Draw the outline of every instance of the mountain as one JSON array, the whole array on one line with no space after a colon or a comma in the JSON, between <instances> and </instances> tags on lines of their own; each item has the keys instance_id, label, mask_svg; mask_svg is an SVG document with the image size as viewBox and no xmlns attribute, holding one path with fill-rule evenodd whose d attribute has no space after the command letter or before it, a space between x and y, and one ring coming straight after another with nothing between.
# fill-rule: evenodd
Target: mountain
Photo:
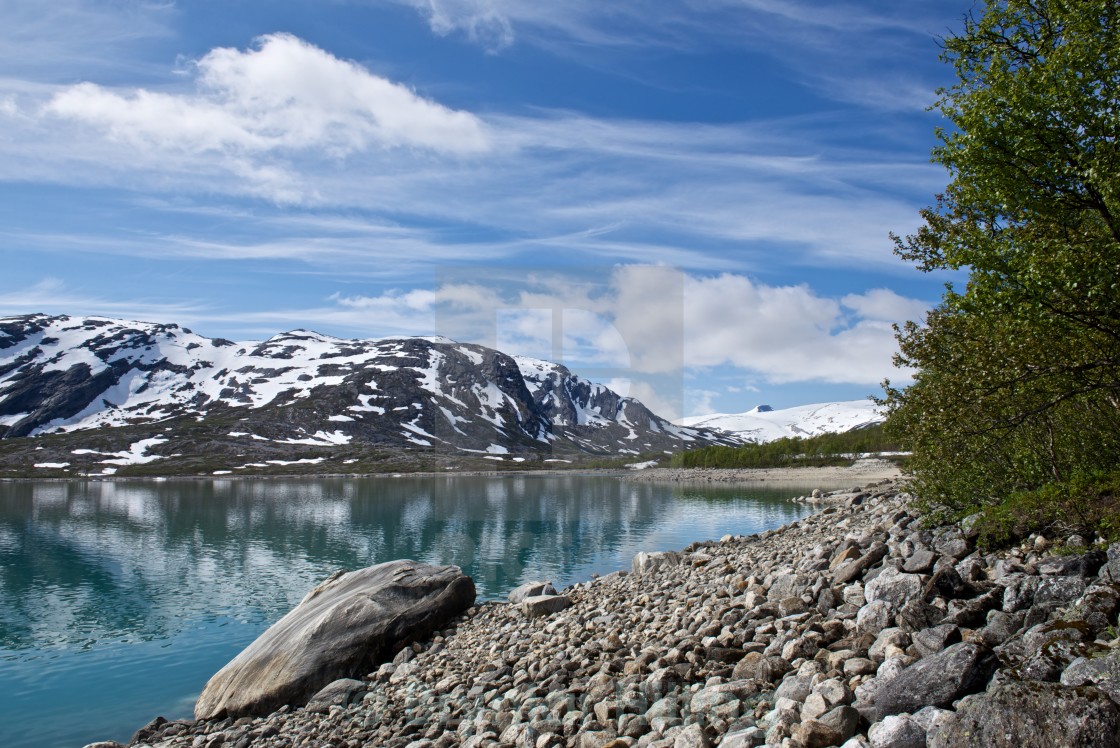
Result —
<instances>
[{"instance_id":1,"label":"mountain","mask_svg":"<svg viewBox=\"0 0 1120 748\"><path fill-rule=\"evenodd\" d=\"M880 408L870 400L815 404L776 410L764 404L746 412L737 414L715 414L682 419L680 423L688 427L721 430L745 442L762 443L788 437L808 437L826 433L839 433L883 422L884 416Z\"/></svg>"},{"instance_id":2,"label":"mountain","mask_svg":"<svg viewBox=\"0 0 1120 748\"><path fill-rule=\"evenodd\" d=\"M0 319L0 476L34 470L36 474L106 474L243 473L282 471L355 472L460 465L472 461L569 461L592 455L633 455L736 441L722 432L677 425L655 415L640 402L579 378L563 366L438 337L347 340L302 330L280 334L262 342L237 342L201 336L174 324L154 324L95 317L30 315Z\"/></svg>"}]
</instances>

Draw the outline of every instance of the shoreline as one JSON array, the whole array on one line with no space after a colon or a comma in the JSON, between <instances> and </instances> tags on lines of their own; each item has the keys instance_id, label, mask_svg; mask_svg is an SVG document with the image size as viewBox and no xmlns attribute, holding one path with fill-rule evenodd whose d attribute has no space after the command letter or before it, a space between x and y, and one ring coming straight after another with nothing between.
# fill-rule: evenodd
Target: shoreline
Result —
<instances>
[{"instance_id":1,"label":"shoreline","mask_svg":"<svg viewBox=\"0 0 1120 748\"><path fill-rule=\"evenodd\" d=\"M299 473L258 475L246 474L213 475L200 474L156 476L78 475L71 477L2 477L0 483L122 482L129 481L158 482L220 480L265 480L330 479L468 477L545 477L569 475L586 475L623 478L638 482L715 483L786 483L809 487L818 481L833 485L850 481L854 485L902 478L902 470L887 460L865 459L847 467L794 467L735 469L701 468L648 468L637 470L622 468L584 468L439 471L360 473Z\"/></svg>"},{"instance_id":2,"label":"shoreline","mask_svg":"<svg viewBox=\"0 0 1120 748\"><path fill-rule=\"evenodd\" d=\"M780 483L808 485L818 482L834 485L849 482L854 486L885 480L897 480L903 477L902 470L895 464L883 459L863 459L850 466L756 468L742 469L707 468L651 468L626 474L627 479L637 481L689 483Z\"/></svg>"},{"instance_id":3,"label":"shoreline","mask_svg":"<svg viewBox=\"0 0 1120 748\"><path fill-rule=\"evenodd\" d=\"M481 601L370 673L347 681L345 692L326 688L310 704L286 706L266 716L202 720L154 721L140 730L129 745L162 748L229 745L274 748L319 745L378 745L390 748L479 748L512 745L533 748L689 748L774 746L985 745L1005 736L1000 745L1099 745L1100 721L1120 731L1120 686L1106 676L1120 665L1120 641L1111 625L1120 609L1120 544L1075 555L1047 555L1048 543L1035 541L1007 551L983 554L960 526L927 527L911 508L912 498L898 481L882 480L851 490L830 491L818 497L819 512L755 535L696 542L679 551L637 554L630 568L565 588L560 612L535 614L524 604ZM120 748L106 741L86 748ZM1081 643L1063 649L1071 635Z\"/></svg>"}]
</instances>

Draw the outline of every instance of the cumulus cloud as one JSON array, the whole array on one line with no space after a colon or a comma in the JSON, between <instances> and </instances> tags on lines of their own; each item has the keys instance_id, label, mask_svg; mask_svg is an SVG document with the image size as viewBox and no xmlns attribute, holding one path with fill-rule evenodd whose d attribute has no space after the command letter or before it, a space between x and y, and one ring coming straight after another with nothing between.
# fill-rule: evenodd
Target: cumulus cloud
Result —
<instances>
[{"instance_id":1,"label":"cumulus cloud","mask_svg":"<svg viewBox=\"0 0 1120 748\"><path fill-rule=\"evenodd\" d=\"M924 302L902 296L889 289L880 288L870 290L862 294L851 294L844 296L841 300L842 305L851 310L859 317L870 320L893 322L901 322L909 320L922 321L930 307Z\"/></svg>"},{"instance_id":2,"label":"cumulus cloud","mask_svg":"<svg viewBox=\"0 0 1120 748\"><path fill-rule=\"evenodd\" d=\"M453 155L481 153L491 146L485 125L471 113L453 110L291 35L274 34L261 37L251 49L216 48L193 64L196 92L183 94L137 89L125 92L86 82L65 88L54 95L43 108L46 114L103 131L111 140L152 155L222 156L229 170L262 183L282 185L287 169L284 159L315 153L339 160L356 153L379 149L412 148ZM290 198L294 195L276 188L279 198Z\"/></svg>"},{"instance_id":3,"label":"cumulus cloud","mask_svg":"<svg viewBox=\"0 0 1120 748\"><path fill-rule=\"evenodd\" d=\"M809 382L876 384L889 375L899 378L891 359L896 349L891 323L905 321L914 311L927 309L927 304L878 289L862 294L850 294L839 300L821 296L807 285L768 286L741 275L726 274L711 278L691 278L686 281L685 360L693 366L731 365L760 375L771 383Z\"/></svg>"},{"instance_id":4,"label":"cumulus cloud","mask_svg":"<svg viewBox=\"0 0 1120 748\"><path fill-rule=\"evenodd\" d=\"M560 275L531 279L523 286L487 287L481 283L446 283L433 293L392 291L374 297L334 297L348 313L357 310L380 312L383 319L395 319L413 309L431 318L432 310L445 309L447 324L438 323L435 332L457 339L491 345L508 352L561 361L579 370L600 371L602 378L631 376L634 388L648 387L655 378L717 367L733 367L747 379L777 384L807 382L875 385L887 377L904 380L906 373L895 370L891 359L897 348L891 324L922 316L929 305L882 288L838 298L825 297L807 285L767 285L742 274L692 275L661 266L620 266L598 284L575 278L565 285ZM415 334L430 334L432 327L413 329Z\"/></svg>"}]
</instances>

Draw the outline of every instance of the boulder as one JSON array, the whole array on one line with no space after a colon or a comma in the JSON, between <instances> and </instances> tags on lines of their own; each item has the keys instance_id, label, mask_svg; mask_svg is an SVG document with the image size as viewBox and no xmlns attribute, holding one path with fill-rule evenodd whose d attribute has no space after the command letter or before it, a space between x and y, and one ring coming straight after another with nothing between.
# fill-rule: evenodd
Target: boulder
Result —
<instances>
[{"instance_id":1,"label":"boulder","mask_svg":"<svg viewBox=\"0 0 1120 748\"><path fill-rule=\"evenodd\" d=\"M865 571L880 561L888 554L889 550L885 544L879 543L874 545L864 554L857 559L839 565L833 571L833 583L839 585L851 582L861 577Z\"/></svg>"},{"instance_id":2,"label":"boulder","mask_svg":"<svg viewBox=\"0 0 1120 748\"><path fill-rule=\"evenodd\" d=\"M927 583L922 593L923 598L927 600L940 596L950 600L966 596L970 592L970 588L953 566L943 566L934 573Z\"/></svg>"},{"instance_id":3,"label":"boulder","mask_svg":"<svg viewBox=\"0 0 1120 748\"><path fill-rule=\"evenodd\" d=\"M1082 621L1091 627L1094 633L1102 632L1115 622L1117 613L1120 609L1120 585L1112 583L1091 585L1085 593L1066 613L1065 618L1072 621Z\"/></svg>"},{"instance_id":4,"label":"boulder","mask_svg":"<svg viewBox=\"0 0 1120 748\"><path fill-rule=\"evenodd\" d=\"M567 609L573 603L569 597L562 595L538 595L525 598L521 603L521 610L528 618L546 616Z\"/></svg>"},{"instance_id":5,"label":"boulder","mask_svg":"<svg viewBox=\"0 0 1120 748\"><path fill-rule=\"evenodd\" d=\"M943 718L929 735L928 748L955 748L959 746L984 746L988 748L1053 748L1060 745L1066 748L1120 746L1120 709L1105 693L1094 687L1066 688L1053 683L1011 682L996 687L986 693L970 696L961 701L956 712Z\"/></svg>"},{"instance_id":6,"label":"boulder","mask_svg":"<svg viewBox=\"0 0 1120 748\"><path fill-rule=\"evenodd\" d=\"M756 726L745 728L745 729L730 731L724 735L719 744L719 748L756 748L765 744L765 732Z\"/></svg>"},{"instance_id":7,"label":"boulder","mask_svg":"<svg viewBox=\"0 0 1120 748\"><path fill-rule=\"evenodd\" d=\"M904 562L903 571L909 573L925 573L930 571L933 567L938 558L937 554L925 548L916 551Z\"/></svg>"},{"instance_id":8,"label":"boulder","mask_svg":"<svg viewBox=\"0 0 1120 748\"><path fill-rule=\"evenodd\" d=\"M1082 657L1073 661L1060 676L1060 681L1063 685L1072 686L1094 685L1105 692L1115 700L1120 701L1120 651L1113 650L1108 653L1097 657Z\"/></svg>"},{"instance_id":9,"label":"boulder","mask_svg":"<svg viewBox=\"0 0 1120 748\"><path fill-rule=\"evenodd\" d=\"M1120 582L1120 543L1113 543L1108 548L1106 554L1106 563L1098 572L1101 579L1107 581Z\"/></svg>"},{"instance_id":10,"label":"boulder","mask_svg":"<svg viewBox=\"0 0 1120 748\"><path fill-rule=\"evenodd\" d=\"M357 700L360 694L366 691L366 682L350 678L341 678L330 683L315 694L308 702L305 708L310 712L328 712L331 706L346 706Z\"/></svg>"},{"instance_id":11,"label":"boulder","mask_svg":"<svg viewBox=\"0 0 1120 748\"><path fill-rule=\"evenodd\" d=\"M777 656L766 656L758 652L749 652L737 663L731 676L736 679L749 679L771 683L775 681L789 671L791 667L787 661Z\"/></svg>"},{"instance_id":12,"label":"boulder","mask_svg":"<svg viewBox=\"0 0 1120 748\"><path fill-rule=\"evenodd\" d=\"M1088 577L1095 576L1108 560L1106 553L1099 551L1092 551L1086 554L1075 556L1052 556L1045 558L1038 562L1037 567L1039 573L1046 576L1067 576Z\"/></svg>"},{"instance_id":13,"label":"boulder","mask_svg":"<svg viewBox=\"0 0 1120 748\"><path fill-rule=\"evenodd\" d=\"M389 659L402 644L424 638L472 605L475 599L475 583L456 566L434 566L401 559L348 573L338 572L310 591L300 604L273 625L207 682L195 706L196 720L266 714L285 704L304 704L308 698L336 679L367 672Z\"/></svg>"},{"instance_id":14,"label":"boulder","mask_svg":"<svg viewBox=\"0 0 1120 748\"><path fill-rule=\"evenodd\" d=\"M1048 603L1065 604L1080 598L1086 591L1087 586L1085 578L1074 576L1055 576L1041 578L1038 583L1034 595L1033 601L1035 605Z\"/></svg>"},{"instance_id":15,"label":"boulder","mask_svg":"<svg viewBox=\"0 0 1120 748\"><path fill-rule=\"evenodd\" d=\"M933 544L934 550L943 555L959 560L968 555L972 550L971 545L963 532L957 528L948 528L941 531L935 536Z\"/></svg>"},{"instance_id":16,"label":"boulder","mask_svg":"<svg viewBox=\"0 0 1120 748\"><path fill-rule=\"evenodd\" d=\"M950 646L962 641L960 628L953 624L945 624L928 628L917 632L912 635L912 644L919 655L926 657L941 651Z\"/></svg>"},{"instance_id":17,"label":"boulder","mask_svg":"<svg viewBox=\"0 0 1120 748\"><path fill-rule=\"evenodd\" d=\"M889 627L893 619L893 611L890 603L884 600L870 602L858 610L856 621L856 630L861 633L876 635L885 628Z\"/></svg>"},{"instance_id":18,"label":"boulder","mask_svg":"<svg viewBox=\"0 0 1120 748\"><path fill-rule=\"evenodd\" d=\"M892 567L888 567L865 586L865 598L869 603L881 600L889 603L892 607L892 611L896 611L904 606L908 601L921 597L923 589L923 580L920 575L900 572Z\"/></svg>"},{"instance_id":19,"label":"boulder","mask_svg":"<svg viewBox=\"0 0 1120 748\"><path fill-rule=\"evenodd\" d=\"M851 706L843 705L831 710L817 719L820 723L837 731L840 735L838 742L845 741L854 735L858 731L860 717L858 711Z\"/></svg>"},{"instance_id":20,"label":"boulder","mask_svg":"<svg viewBox=\"0 0 1120 748\"><path fill-rule=\"evenodd\" d=\"M550 581L535 581L523 584L512 590L508 595L508 601L512 604L521 604L526 598L543 595L556 595L558 592Z\"/></svg>"},{"instance_id":21,"label":"boulder","mask_svg":"<svg viewBox=\"0 0 1120 748\"><path fill-rule=\"evenodd\" d=\"M675 566L680 564L680 556L676 552L670 551L663 552L640 552L635 555L632 560L632 573L637 574L654 571L663 568Z\"/></svg>"},{"instance_id":22,"label":"boulder","mask_svg":"<svg viewBox=\"0 0 1120 748\"><path fill-rule=\"evenodd\" d=\"M913 713L926 706L948 707L958 698L984 689L999 662L987 647L971 642L963 642L951 646L938 653L922 659L880 684L875 693L874 712L876 720L904 712Z\"/></svg>"},{"instance_id":23,"label":"boulder","mask_svg":"<svg viewBox=\"0 0 1120 748\"><path fill-rule=\"evenodd\" d=\"M886 716L882 721L872 724L868 731L868 737L872 748L926 748L927 736L925 729L909 715Z\"/></svg>"},{"instance_id":24,"label":"boulder","mask_svg":"<svg viewBox=\"0 0 1120 748\"><path fill-rule=\"evenodd\" d=\"M805 720L793 726L791 736L798 745L807 748L823 748L836 745L845 739L842 734L834 727L815 720Z\"/></svg>"}]
</instances>

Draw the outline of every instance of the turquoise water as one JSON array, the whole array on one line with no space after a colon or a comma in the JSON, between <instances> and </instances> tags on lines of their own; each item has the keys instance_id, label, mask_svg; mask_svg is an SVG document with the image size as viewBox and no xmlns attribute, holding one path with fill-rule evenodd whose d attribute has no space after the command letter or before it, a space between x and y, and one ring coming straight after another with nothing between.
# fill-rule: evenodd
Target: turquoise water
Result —
<instances>
[{"instance_id":1,"label":"turquoise water","mask_svg":"<svg viewBox=\"0 0 1120 748\"><path fill-rule=\"evenodd\" d=\"M785 499L813 488L697 487L632 483L607 476L555 476L262 480L186 480L0 484L0 731L8 748L74 746L105 739L123 740L157 714L173 719L191 716L194 701L208 678L303 597L309 588L338 568L352 569L400 558L459 565L474 578L480 598L500 598L523 581L549 578L559 587L627 567L638 550L679 549L694 541L757 532L796 520L808 510Z\"/></svg>"}]
</instances>

